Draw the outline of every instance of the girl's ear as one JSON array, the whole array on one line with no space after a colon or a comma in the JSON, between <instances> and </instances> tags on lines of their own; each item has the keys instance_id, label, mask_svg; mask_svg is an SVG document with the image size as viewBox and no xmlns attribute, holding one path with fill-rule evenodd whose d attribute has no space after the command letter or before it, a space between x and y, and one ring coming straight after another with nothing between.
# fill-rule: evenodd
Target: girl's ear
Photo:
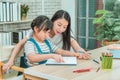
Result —
<instances>
[{"instance_id":1,"label":"girl's ear","mask_svg":"<svg viewBox=\"0 0 120 80\"><path fill-rule=\"evenodd\" d=\"M35 26L34 28L34 32L38 32L38 28Z\"/></svg>"}]
</instances>

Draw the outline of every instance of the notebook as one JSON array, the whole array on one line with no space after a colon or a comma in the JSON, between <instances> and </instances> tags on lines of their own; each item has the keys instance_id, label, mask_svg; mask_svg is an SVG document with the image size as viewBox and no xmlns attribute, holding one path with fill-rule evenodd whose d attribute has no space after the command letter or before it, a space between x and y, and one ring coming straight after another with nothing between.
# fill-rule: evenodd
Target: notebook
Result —
<instances>
[{"instance_id":1,"label":"notebook","mask_svg":"<svg viewBox=\"0 0 120 80\"><path fill-rule=\"evenodd\" d=\"M113 58L120 59L120 50L111 50L109 51L113 54Z\"/></svg>"},{"instance_id":2,"label":"notebook","mask_svg":"<svg viewBox=\"0 0 120 80\"><path fill-rule=\"evenodd\" d=\"M73 65L73 66L77 65L77 61L76 57L63 57L64 62L57 62L53 59L48 59L46 63L46 65Z\"/></svg>"}]
</instances>

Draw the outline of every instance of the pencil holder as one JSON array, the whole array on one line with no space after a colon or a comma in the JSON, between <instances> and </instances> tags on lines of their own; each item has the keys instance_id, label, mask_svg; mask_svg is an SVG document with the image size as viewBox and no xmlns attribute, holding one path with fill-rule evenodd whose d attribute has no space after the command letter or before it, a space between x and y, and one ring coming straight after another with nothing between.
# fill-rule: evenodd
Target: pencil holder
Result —
<instances>
[{"instance_id":1,"label":"pencil holder","mask_svg":"<svg viewBox=\"0 0 120 80\"><path fill-rule=\"evenodd\" d=\"M112 69L112 66L113 60L112 56L102 56L102 69Z\"/></svg>"}]
</instances>

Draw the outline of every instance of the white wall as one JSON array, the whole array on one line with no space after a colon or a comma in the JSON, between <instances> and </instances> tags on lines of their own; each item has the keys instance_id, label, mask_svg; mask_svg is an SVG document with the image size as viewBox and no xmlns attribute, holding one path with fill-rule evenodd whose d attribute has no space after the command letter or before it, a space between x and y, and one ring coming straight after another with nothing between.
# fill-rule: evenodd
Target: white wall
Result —
<instances>
[{"instance_id":1,"label":"white wall","mask_svg":"<svg viewBox=\"0 0 120 80\"><path fill-rule=\"evenodd\" d=\"M58 10L61 9L61 0L0 0L0 2L18 2L19 3L28 5L30 9L29 9L27 17L27 20L31 20L35 18L36 16L41 15L45 15L51 18L54 13ZM31 22L30 21L26 23L19 23L13 24L15 23L11 24L13 23L6 25L1 25L0 23L0 31L3 31L3 28L8 27L10 28L6 28L8 29L4 31L10 30L8 31L13 31L15 28L15 30L18 29L28 28L29 27L30 29L30 24Z\"/></svg>"},{"instance_id":2,"label":"white wall","mask_svg":"<svg viewBox=\"0 0 120 80\"><path fill-rule=\"evenodd\" d=\"M62 2L61 7L62 9L68 11L71 17L71 26L72 30L75 35L76 38L76 30L77 26L76 21L77 21L76 14L76 10L75 3L76 5L76 0L62 0L61 4Z\"/></svg>"}]
</instances>

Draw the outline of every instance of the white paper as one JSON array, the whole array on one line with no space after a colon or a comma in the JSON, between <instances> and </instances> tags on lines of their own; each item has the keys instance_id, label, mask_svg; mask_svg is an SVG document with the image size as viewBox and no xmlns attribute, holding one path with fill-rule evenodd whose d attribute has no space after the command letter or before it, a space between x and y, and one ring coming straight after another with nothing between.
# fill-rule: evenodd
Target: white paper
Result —
<instances>
[{"instance_id":1,"label":"white paper","mask_svg":"<svg viewBox=\"0 0 120 80\"><path fill-rule=\"evenodd\" d=\"M76 57L63 57L64 62L57 62L53 59L48 59L46 63L46 65L76 65L77 64L77 60Z\"/></svg>"}]
</instances>

